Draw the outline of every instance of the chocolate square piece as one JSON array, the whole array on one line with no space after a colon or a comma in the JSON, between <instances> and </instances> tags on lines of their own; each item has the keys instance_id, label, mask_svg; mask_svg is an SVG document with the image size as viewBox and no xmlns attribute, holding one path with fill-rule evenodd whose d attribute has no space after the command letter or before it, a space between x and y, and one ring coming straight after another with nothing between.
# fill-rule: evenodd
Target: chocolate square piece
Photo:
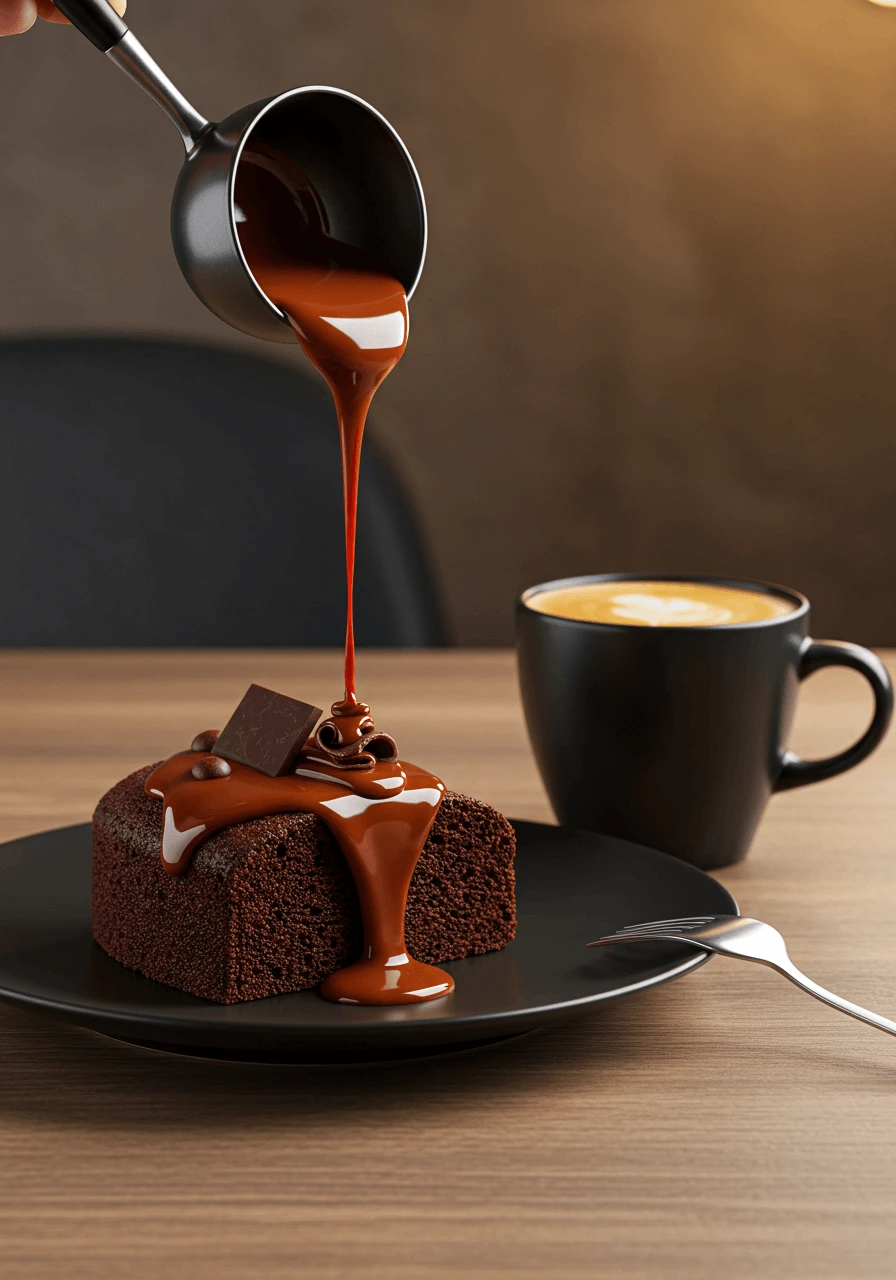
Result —
<instances>
[{"instance_id":1,"label":"chocolate square piece","mask_svg":"<svg viewBox=\"0 0 896 1280\"><path fill-rule=\"evenodd\" d=\"M283 776L292 769L305 742L323 713L320 709L252 683L214 745L214 755L250 766L271 777Z\"/></svg>"}]
</instances>

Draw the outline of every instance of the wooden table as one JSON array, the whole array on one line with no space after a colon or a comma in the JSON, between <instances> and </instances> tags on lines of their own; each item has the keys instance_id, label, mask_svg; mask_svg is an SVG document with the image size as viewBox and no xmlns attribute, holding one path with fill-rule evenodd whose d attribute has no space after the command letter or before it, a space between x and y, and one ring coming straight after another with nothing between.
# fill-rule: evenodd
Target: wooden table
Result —
<instances>
[{"instance_id":1,"label":"wooden table","mask_svg":"<svg viewBox=\"0 0 896 1280\"><path fill-rule=\"evenodd\" d=\"M165 1058L0 1006L0 1272L5 1280L308 1278L335 1280L497 1279L728 1280L890 1280L896 1270L896 1041L822 1007L767 970L719 959L686 980L599 1011L581 1021L482 1053L423 1064L350 1070L251 1068ZM198 729L222 723L252 678L326 705L340 684L338 655L269 652L23 654L0 655L0 839L87 819L100 792L125 773L186 743ZM845 777L774 799L748 861L721 874L745 911L781 926L796 961L820 982L881 1012L896 1013L896 735L869 762ZM526 746L510 655L503 651L364 655L362 689L409 759L419 758L458 790L473 792L512 815L549 820L549 811ZM826 754L862 728L870 703L859 677L826 671L806 685L795 746L806 754Z\"/></svg>"}]
</instances>

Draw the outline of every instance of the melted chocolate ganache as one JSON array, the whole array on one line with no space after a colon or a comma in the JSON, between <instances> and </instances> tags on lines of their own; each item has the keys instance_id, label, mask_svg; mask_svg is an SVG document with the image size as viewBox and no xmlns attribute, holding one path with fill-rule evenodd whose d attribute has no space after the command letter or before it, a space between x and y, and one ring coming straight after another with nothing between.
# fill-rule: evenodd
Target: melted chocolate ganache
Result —
<instances>
[{"instance_id":1,"label":"melted chocolate ganache","mask_svg":"<svg viewBox=\"0 0 896 1280\"><path fill-rule=\"evenodd\" d=\"M394 741L376 730L367 705L358 701L355 688L353 597L358 483L362 438L372 395L404 353L408 324L405 290L377 261L330 236L323 207L313 188L287 157L261 145L243 152L235 188L241 247L259 287L285 312L307 356L329 384L337 411L343 475L347 593L344 696L302 751L293 773L273 778L233 761L228 772L217 777L211 761L195 775L192 768L213 748L215 733L200 736L193 751L177 754L148 776L146 790L164 803L163 865L171 874L183 873L196 846L226 826L277 813L308 812L322 819L337 840L354 878L361 907L365 946L358 961L326 978L320 992L330 1000L363 1005L407 1004L445 996L455 986L448 973L408 957L404 937L406 898L412 875L444 793L443 784L426 770L399 762Z\"/></svg>"}]
</instances>

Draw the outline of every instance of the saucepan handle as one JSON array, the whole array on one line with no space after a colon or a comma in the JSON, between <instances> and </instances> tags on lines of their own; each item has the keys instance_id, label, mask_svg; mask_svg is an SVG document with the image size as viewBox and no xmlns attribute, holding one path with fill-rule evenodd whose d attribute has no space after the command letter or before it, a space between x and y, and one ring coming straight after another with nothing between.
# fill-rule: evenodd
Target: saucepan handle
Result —
<instances>
[{"instance_id":1,"label":"saucepan handle","mask_svg":"<svg viewBox=\"0 0 896 1280\"><path fill-rule=\"evenodd\" d=\"M829 666L846 666L865 676L872 688L875 703L873 717L865 733L850 747L836 755L818 760L804 760L788 750L784 752L775 790L789 789L833 777L859 764L877 747L885 734L893 714L894 700L893 686L886 668L874 653L858 645L842 642L807 640L801 650L798 676L801 681L821 668Z\"/></svg>"},{"instance_id":2,"label":"saucepan handle","mask_svg":"<svg viewBox=\"0 0 896 1280\"><path fill-rule=\"evenodd\" d=\"M55 0L56 6L65 17L89 40L101 51L105 53L119 42L128 33L129 27L106 0Z\"/></svg>"},{"instance_id":3,"label":"saucepan handle","mask_svg":"<svg viewBox=\"0 0 896 1280\"><path fill-rule=\"evenodd\" d=\"M182 94L133 35L124 21L106 0L56 0L57 7L85 37L109 57L162 108L176 126L188 154L209 127L209 123Z\"/></svg>"}]
</instances>

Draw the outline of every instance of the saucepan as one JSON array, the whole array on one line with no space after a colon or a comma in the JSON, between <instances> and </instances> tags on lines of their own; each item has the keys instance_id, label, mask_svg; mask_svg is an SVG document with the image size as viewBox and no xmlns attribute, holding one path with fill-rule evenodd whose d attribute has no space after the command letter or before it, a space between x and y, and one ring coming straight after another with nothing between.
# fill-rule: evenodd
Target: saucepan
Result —
<instances>
[{"instance_id":1,"label":"saucepan","mask_svg":"<svg viewBox=\"0 0 896 1280\"><path fill-rule=\"evenodd\" d=\"M237 230L239 211L234 198L236 176L247 141L282 152L303 173L317 194L330 236L376 257L412 296L419 279L426 250L427 224L421 181L406 146L386 119L363 99L337 88L318 86L299 87L241 108L217 124L207 121L180 93L106 0L56 0L57 6L73 25L156 101L177 127L188 155L175 186L171 217L172 240L179 265L192 290L213 313L235 328L258 338L283 342L296 341L284 312L261 290L243 255Z\"/></svg>"}]
</instances>

